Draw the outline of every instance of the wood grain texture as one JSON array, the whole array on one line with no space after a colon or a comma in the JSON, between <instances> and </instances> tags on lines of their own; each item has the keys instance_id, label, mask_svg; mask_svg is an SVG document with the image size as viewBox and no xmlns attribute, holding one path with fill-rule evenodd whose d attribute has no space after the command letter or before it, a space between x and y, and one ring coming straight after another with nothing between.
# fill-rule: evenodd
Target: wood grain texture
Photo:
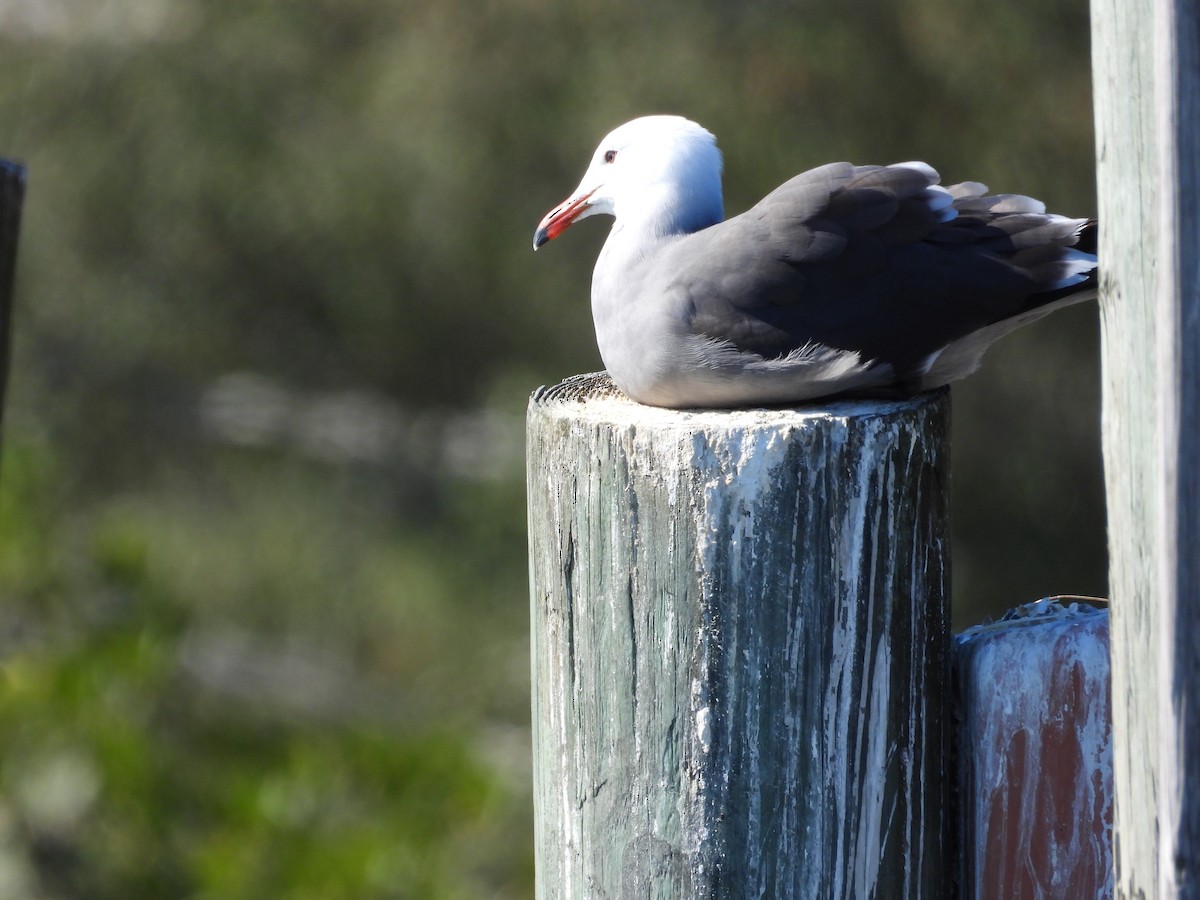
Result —
<instances>
[{"instance_id":1,"label":"wood grain texture","mask_svg":"<svg viewBox=\"0 0 1200 900\"><path fill-rule=\"evenodd\" d=\"M25 189L26 170L18 164L0 158L0 413L2 409L9 366L11 339L12 307L15 276L16 257Z\"/></svg>"},{"instance_id":2,"label":"wood grain texture","mask_svg":"<svg viewBox=\"0 0 1200 900\"><path fill-rule=\"evenodd\" d=\"M1102 900L1113 896L1112 851L1112 762L1107 611L1075 604L1065 607L1051 601L1039 601L1014 610L999 622L966 630L954 639L954 656L957 696L960 853L963 867L961 896L967 900L995 898L1041 898L1045 900Z\"/></svg>"},{"instance_id":3,"label":"wood grain texture","mask_svg":"<svg viewBox=\"0 0 1200 900\"><path fill-rule=\"evenodd\" d=\"M622 397L603 376L583 376L534 395L529 408L528 443L537 878L539 898L933 897L945 895L950 875L947 749L948 658L946 505L948 396L943 392L902 402L849 402L800 410L678 412L641 406Z\"/></svg>"},{"instance_id":4,"label":"wood grain texture","mask_svg":"<svg viewBox=\"0 0 1200 900\"><path fill-rule=\"evenodd\" d=\"M1200 208L1200 10L1194 0L1092 0L1100 232L1104 447L1109 520L1117 897L1200 896L1200 549Z\"/></svg>"}]
</instances>

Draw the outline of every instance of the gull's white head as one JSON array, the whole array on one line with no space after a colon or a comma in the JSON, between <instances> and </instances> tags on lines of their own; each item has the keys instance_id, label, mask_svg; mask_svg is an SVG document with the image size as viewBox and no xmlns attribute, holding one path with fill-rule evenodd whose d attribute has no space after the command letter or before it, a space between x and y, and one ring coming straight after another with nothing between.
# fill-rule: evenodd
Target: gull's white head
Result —
<instances>
[{"instance_id":1,"label":"gull's white head","mask_svg":"<svg viewBox=\"0 0 1200 900\"><path fill-rule=\"evenodd\" d=\"M622 226L634 222L638 228L659 234L690 233L720 221L723 217L721 181L722 160L713 135L698 124L679 116L658 115L635 119L615 129L601 141L577 190L542 219L535 233L534 249L553 239L574 222L599 213L614 215Z\"/></svg>"}]
</instances>

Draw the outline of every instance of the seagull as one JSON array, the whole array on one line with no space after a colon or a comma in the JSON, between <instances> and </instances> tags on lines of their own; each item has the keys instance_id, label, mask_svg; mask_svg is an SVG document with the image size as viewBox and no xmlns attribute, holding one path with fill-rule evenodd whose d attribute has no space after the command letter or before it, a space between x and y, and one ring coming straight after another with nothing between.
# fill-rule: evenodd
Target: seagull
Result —
<instances>
[{"instance_id":1,"label":"seagull","mask_svg":"<svg viewBox=\"0 0 1200 900\"><path fill-rule=\"evenodd\" d=\"M974 372L989 344L1006 334L1063 306L1096 296L1095 222L1046 213L1042 202L1016 194L991 194L977 181L941 186L939 173L921 161L872 167L835 162L794 176L740 216L723 219L722 157L713 134L687 118L655 114L622 124L601 141L577 189L543 218L534 233L535 251L583 218L603 213L616 218L594 268L591 299L598 349L611 378L626 395L643 404L673 408L731 408L793 404L835 396L902 397L944 385Z\"/></svg>"}]
</instances>

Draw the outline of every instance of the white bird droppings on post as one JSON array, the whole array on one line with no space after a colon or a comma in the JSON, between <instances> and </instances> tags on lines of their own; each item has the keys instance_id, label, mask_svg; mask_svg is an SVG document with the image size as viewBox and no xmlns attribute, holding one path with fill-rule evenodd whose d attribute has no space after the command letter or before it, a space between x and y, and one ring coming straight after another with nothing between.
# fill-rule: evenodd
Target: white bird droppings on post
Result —
<instances>
[{"instance_id":1,"label":"white bird droppings on post","mask_svg":"<svg viewBox=\"0 0 1200 900\"><path fill-rule=\"evenodd\" d=\"M695 715L697 739L703 752L707 754L711 747L712 736L711 729L711 709L707 707L703 707L697 711Z\"/></svg>"}]
</instances>

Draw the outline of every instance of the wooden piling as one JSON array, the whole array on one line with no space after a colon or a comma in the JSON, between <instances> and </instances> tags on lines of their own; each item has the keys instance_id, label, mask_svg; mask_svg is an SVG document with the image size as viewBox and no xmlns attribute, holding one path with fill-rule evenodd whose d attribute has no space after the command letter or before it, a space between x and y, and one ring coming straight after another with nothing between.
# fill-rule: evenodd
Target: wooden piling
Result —
<instances>
[{"instance_id":1,"label":"wooden piling","mask_svg":"<svg viewBox=\"0 0 1200 900\"><path fill-rule=\"evenodd\" d=\"M541 898L946 897L953 866L949 853L947 542L946 506L948 398L945 391L898 402L842 402L807 409L679 412L641 406L623 397L604 376L581 376L533 395L528 416L528 471L532 609L537 893Z\"/></svg>"},{"instance_id":2,"label":"wooden piling","mask_svg":"<svg viewBox=\"0 0 1200 900\"><path fill-rule=\"evenodd\" d=\"M972 627L955 637L953 656L957 699L957 756L962 898L970 900L997 898L1041 898L1045 900L1102 900L1113 896L1112 849L1112 750L1107 611L1088 605L1041 600L1015 609L998 622Z\"/></svg>"},{"instance_id":3,"label":"wooden piling","mask_svg":"<svg viewBox=\"0 0 1200 900\"><path fill-rule=\"evenodd\" d=\"M12 302L15 276L16 256L25 186L26 170L20 165L0 158L0 410L2 410L8 371L11 340Z\"/></svg>"},{"instance_id":4,"label":"wooden piling","mask_svg":"<svg viewBox=\"0 0 1200 900\"><path fill-rule=\"evenodd\" d=\"M1200 204L1200 5L1194 0L1093 0L1091 7L1101 273L1101 340L1103 367L1103 434L1110 557L1116 897L1200 897Z\"/></svg>"}]
</instances>

